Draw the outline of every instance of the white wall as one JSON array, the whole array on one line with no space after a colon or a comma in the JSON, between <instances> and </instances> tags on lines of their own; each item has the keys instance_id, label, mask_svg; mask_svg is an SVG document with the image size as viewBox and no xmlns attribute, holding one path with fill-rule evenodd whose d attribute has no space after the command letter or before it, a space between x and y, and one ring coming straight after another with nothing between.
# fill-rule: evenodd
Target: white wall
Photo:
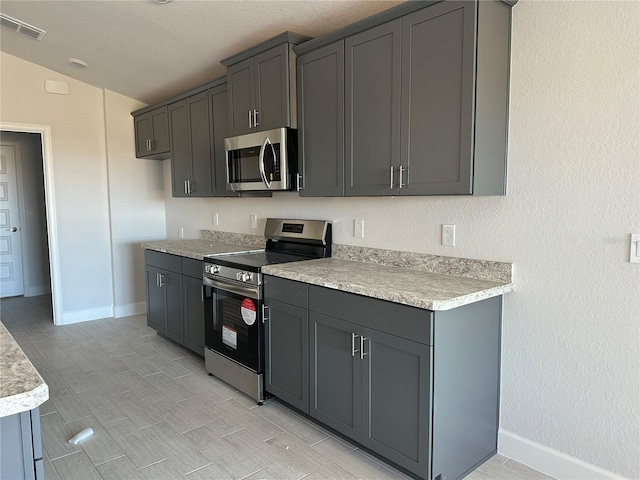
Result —
<instances>
[{"instance_id":1,"label":"white wall","mask_svg":"<svg viewBox=\"0 0 640 480\"><path fill-rule=\"evenodd\" d=\"M135 159L131 112L143 105L133 100L86 84L2 52L0 58L0 98L2 102L0 121L13 124L46 125L51 127L53 166L52 173L55 197L55 216L57 220L60 290L62 317L56 320L60 323L68 323L139 312L144 302L144 287L141 250L137 246L141 240L165 237L165 228L161 163ZM65 81L70 85L70 95L48 95L44 90L45 79Z\"/></svg>"},{"instance_id":2,"label":"white wall","mask_svg":"<svg viewBox=\"0 0 640 480\"><path fill-rule=\"evenodd\" d=\"M146 105L111 91L105 89L106 130L107 134L107 153L109 177L109 200L111 212L111 233L114 275L115 317L143 313L145 312L144 252L140 245L144 241L162 239L166 238L164 199L164 188L162 162L155 160L136 159L134 149L134 127L133 118L130 113Z\"/></svg>"},{"instance_id":3,"label":"white wall","mask_svg":"<svg viewBox=\"0 0 640 480\"><path fill-rule=\"evenodd\" d=\"M515 262L516 291L506 296L504 313L501 428L631 479L640 479L640 265L628 263L630 232L640 232L640 47L638 33L640 2L539 2L522 0L514 7L510 132L509 191L506 197L477 197L306 199L291 193L276 194L273 199L172 199L167 188L167 231L170 238L177 238L179 226L185 227L185 238L198 236L198 229L214 229L210 218L215 211L220 213L220 230L261 234L266 216L331 219L334 223L334 242L339 243L474 258ZM456 223L459 243L455 248L439 246L440 223ZM365 239L352 237L353 218L365 219ZM250 229L249 215L255 213L262 219L257 229ZM168 163L165 167L165 182L171 178Z\"/></svg>"}]
</instances>

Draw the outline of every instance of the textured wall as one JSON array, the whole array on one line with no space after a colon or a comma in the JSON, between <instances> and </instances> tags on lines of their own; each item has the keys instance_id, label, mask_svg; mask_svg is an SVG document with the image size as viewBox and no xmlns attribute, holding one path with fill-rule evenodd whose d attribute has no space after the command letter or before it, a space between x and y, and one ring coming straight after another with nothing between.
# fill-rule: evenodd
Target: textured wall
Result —
<instances>
[{"instance_id":1,"label":"textured wall","mask_svg":"<svg viewBox=\"0 0 640 480\"><path fill-rule=\"evenodd\" d=\"M628 263L629 232L640 232L640 82L640 2L541 2L522 0L514 7L509 172L509 194L504 197L478 198L389 198L303 199L292 193L277 194L271 199L171 199L169 161L164 166L167 197L167 233L173 239L182 225L186 237L196 238L201 228L261 234L267 215L328 219L334 222L334 242L418 252L515 262L516 292L506 296L504 314L501 428L630 478L640 478L640 334L638 323L640 308L640 265ZM439 246L440 223L456 223L459 242L455 248ZM353 238L353 218L365 219L365 239ZM259 215L258 229L250 229L249 214ZM212 227L212 213L220 213L220 227Z\"/></svg>"}]
</instances>

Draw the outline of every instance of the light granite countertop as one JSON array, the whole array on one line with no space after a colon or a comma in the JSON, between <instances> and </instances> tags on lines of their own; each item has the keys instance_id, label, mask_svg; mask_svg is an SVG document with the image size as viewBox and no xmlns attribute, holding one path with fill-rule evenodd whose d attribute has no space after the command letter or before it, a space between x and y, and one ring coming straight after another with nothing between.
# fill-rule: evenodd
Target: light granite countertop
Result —
<instances>
[{"instance_id":1,"label":"light granite countertop","mask_svg":"<svg viewBox=\"0 0 640 480\"><path fill-rule=\"evenodd\" d=\"M429 310L447 310L513 291L515 285L507 280L497 281L425 271L425 270L349 260L342 258L329 258L265 266L262 271L266 274L366 296Z\"/></svg>"},{"instance_id":2,"label":"light granite countertop","mask_svg":"<svg viewBox=\"0 0 640 480\"><path fill-rule=\"evenodd\" d=\"M218 254L235 253L256 250L260 247L243 245L232 243L227 243L214 240L204 239L196 239L194 240L181 240L163 241L145 242L141 244L143 248L160 252L201 260L207 255Z\"/></svg>"},{"instance_id":3,"label":"light granite countertop","mask_svg":"<svg viewBox=\"0 0 640 480\"><path fill-rule=\"evenodd\" d=\"M49 391L48 386L2 323L0 321L0 418L27 411L37 407L49 399Z\"/></svg>"}]
</instances>

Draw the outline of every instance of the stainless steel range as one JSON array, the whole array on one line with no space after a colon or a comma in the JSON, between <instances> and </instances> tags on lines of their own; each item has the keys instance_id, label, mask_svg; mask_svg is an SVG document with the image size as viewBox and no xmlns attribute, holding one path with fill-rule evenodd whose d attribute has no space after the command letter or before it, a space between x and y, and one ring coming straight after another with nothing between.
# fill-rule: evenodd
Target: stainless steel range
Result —
<instances>
[{"instance_id":1,"label":"stainless steel range","mask_svg":"<svg viewBox=\"0 0 640 480\"><path fill-rule=\"evenodd\" d=\"M331 225L328 221L310 220L293 220L268 218L266 222L265 233L267 241L265 250L231 254L213 255L205 258L203 279L204 283L205 313L205 369L211 374L216 376L253 398L260 404L264 401L264 322L262 282L261 268L266 265L329 257L331 256Z\"/></svg>"}]
</instances>

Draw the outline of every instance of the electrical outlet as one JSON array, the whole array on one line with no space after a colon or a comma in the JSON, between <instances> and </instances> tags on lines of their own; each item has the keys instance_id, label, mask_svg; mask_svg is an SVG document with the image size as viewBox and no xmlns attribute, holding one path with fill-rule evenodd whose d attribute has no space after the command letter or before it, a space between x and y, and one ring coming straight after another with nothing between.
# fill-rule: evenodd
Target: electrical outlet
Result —
<instances>
[{"instance_id":1,"label":"electrical outlet","mask_svg":"<svg viewBox=\"0 0 640 480\"><path fill-rule=\"evenodd\" d=\"M364 220L362 219L355 219L354 222L354 237L357 238L364 238Z\"/></svg>"},{"instance_id":2,"label":"electrical outlet","mask_svg":"<svg viewBox=\"0 0 640 480\"><path fill-rule=\"evenodd\" d=\"M631 234L630 257L630 263L640 263L640 234Z\"/></svg>"},{"instance_id":3,"label":"electrical outlet","mask_svg":"<svg viewBox=\"0 0 640 480\"><path fill-rule=\"evenodd\" d=\"M444 246L455 246L455 232L456 226L453 224L442 224L441 239L441 244Z\"/></svg>"},{"instance_id":4,"label":"electrical outlet","mask_svg":"<svg viewBox=\"0 0 640 480\"><path fill-rule=\"evenodd\" d=\"M184 238L184 229L185 228L181 227L179 229L179 238L182 239Z\"/></svg>"},{"instance_id":5,"label":"electrical outlet","mask_svg":"<svg viewBox=\"0 0 640 480\"><path fill-rule=\"evenodd\" d=\"M250 217L250 224L253 229L257 228L257 215L253 214L251 214Z\"/></svg>"},{"instance_id":6,"label":"electrical outlet","mask_svg":"<svg viewBox=\"0 0 640 480\"><path fill-rule=\"evenodd\" d=\"M216 211L216 213L213 213L212 220L212 222L214 226L218 226L219 224L219 215Z\"/></svg>"}]
</instances>

